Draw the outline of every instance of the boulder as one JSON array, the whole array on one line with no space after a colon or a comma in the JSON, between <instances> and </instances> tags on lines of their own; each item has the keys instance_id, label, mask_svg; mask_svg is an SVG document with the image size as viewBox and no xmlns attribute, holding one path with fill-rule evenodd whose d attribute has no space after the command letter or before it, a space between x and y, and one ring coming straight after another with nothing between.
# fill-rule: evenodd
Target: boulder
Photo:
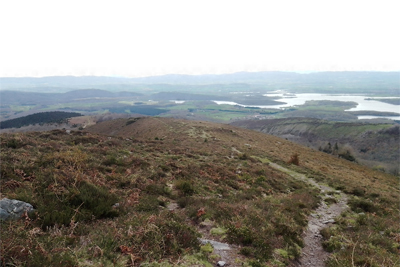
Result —
<instances>
[{"instance_id":1,"label":"boulder","mask_svg":"<svg viewBox=\"0 0 400 267\"><path fill-rule=\"evenodd\" d=\"M28 203L21 201L13 199L4 198L0 200L0 220L6 221L5 220L17 219L21 218L25 211L29 213L30 212L34 210L32 205Z\"/></svg>"}]
</instances>

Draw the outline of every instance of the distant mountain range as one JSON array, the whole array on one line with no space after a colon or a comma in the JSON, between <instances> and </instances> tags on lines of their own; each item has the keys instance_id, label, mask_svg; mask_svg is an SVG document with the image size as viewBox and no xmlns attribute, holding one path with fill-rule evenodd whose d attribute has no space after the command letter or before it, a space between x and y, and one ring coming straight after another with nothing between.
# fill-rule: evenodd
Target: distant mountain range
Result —
<instances>
[{"instance_id":1,"label":"distant mountain range","mask_svg":"<svg viewBox=\"0 0 400 267\"><path fill-rule=\"evenodd\" d=\"M268 71L270 72L241 72L229 74L220 74L192 75L172 74L157 76L133 78L94 76L57 76L36 78L32 77L22 77L16 78L6 77L0 78L0 90L10 89L39 88L55 89L64 90L70 88L84 89L96 87L100 85L122 85L145 84L215 84L238 83L260 84L265 83L285 83L320 84L328 84L335 85L339 83L344 84L358 86L365 84L380 86L385 85L391 87L398 85L400 76L399 72L319 72L302 74L293 72Z\"/></svg>"},{"instance_id":2,"label":"distant mountain range","mask_svg":"<svg viewBox=\"0 0 400 267\"><path fill-rule=\"evenodd\" d=\"M95 89L83 89L79 90L75 90L62 93L47 93L25 92L14 91L8 90L4 90L0 91L1 103L3 105L15 104L19 104L24 103L24 105L33 105L40 104L44 105L47 104L65 102L74 101L82 99L87 100L92 99L94 100L100 98L134 97L142 95L134 92L110 92L105 90Z\"/></svg>"}]
</instances>

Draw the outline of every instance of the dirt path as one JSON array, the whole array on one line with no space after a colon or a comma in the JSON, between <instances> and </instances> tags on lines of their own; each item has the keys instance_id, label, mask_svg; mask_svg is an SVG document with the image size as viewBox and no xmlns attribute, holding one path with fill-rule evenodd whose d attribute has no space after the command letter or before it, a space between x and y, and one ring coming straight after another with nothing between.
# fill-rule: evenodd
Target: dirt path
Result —
<instances>
[{"instance_id":1,"label":"dirt path","mask_svg":"<svg viewBox=\"0 0 400 267\"><path fill-rule=\"evenodd\" d=\"M219 258L215 260L215 265L218 266L240 267L242 266L242 264L243 260L244 262L244 258L239 252L239 247L229 244L216 241L208 239L200 239L201 244L205 244L210 243L213 247L214 251L212 253L219 256Z\"/></svg>"},{"instance_id":2,"label":"dirt path","mask_svg":"<svg viewBox=\"0 0 400 267\"><path fill-rule=\"evenodd\" d=\"M202 234L202 238L199 238L200 243L203 245L210 243L213 248L213 254L220 256L214 260L213 265L218 266L241 267L245 259L245 257L239 253L241 247L234 245L230 244L221 242L215 239L210 233L211 228L214 227L214 223L211 222L207 223L203 223L199 226L197 226L197 230ZM176 202L172 202L167 205L167 210L173 211L180 208Z\"/></svg>"},{"instance_id":3,"label":"dirt path","mask_svg":"<svg viewBox=\"0 0 400 267\"><path fill-rule=\"evenodd\" d=\"M296 179L301 180L314 186L319 188L323 200L318 208L309 216L307 229L303 234L304 246L302 250L302 255L298 261L291 264L290 267L325 267L324 263L330 254L322 248L322 238L320 231L331 224L335 224L335 218L341 214L344 210L348 208L347 203L347 196L343 193L332 188L326 185L320 184L312 179L307 177L303 174L293 171L273 162L267 162L271 167L277 170L285 173ZM212 225L208 225L207 227L198 229L203 235L203 238L199 241L204 244L209 243L214 247L213 253L220 256L218 260L224 262L222 266L237 267L242 266L241 262L245 259L239 252L239 247L213 240L209 232ZM168 210L174 210L178 208L177 203L170 203Z\"/></svg>"},{"instance_id":4,"label":"dirt path","mask_svg":"<svg viewBox=\"0 0 400 267\"><path fill-rule=\"evenodd\" d=\"M320 189L322 198L324 199L314 213L309 216L307 230L303 233L304 245L301 258L296 262L295 262L290 266L297 267L304 266L321 267L325 266L324 262L328 259L329 253L325 251L322 246L322 238L320 231L324 228L335 222L335 218L341 214L344 210L348 208L347 203L347 198L345 194L326 185L319 184L315 181L302 174L293 171L274 163L270 162L269 165L275 169L286 173L295 178L306 182ZM325 202L336 202L337 203L328 204Z\"/></svg>"}]
</instances>

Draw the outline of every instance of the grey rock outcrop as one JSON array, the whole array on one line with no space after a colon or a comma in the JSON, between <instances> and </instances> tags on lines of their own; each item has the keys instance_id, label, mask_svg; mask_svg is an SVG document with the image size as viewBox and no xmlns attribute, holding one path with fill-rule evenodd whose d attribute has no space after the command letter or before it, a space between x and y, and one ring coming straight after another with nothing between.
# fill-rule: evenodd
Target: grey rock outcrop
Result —
<instances>
[{"instance_id":1,"label":"grey rock outcrop","mask_svg":"<svg viewBox=\"0 0 400 267\"><path fill-rule=\"evenodd\" d=\"M24 214L26 210L28 213L33 211L34 210L32 205L28 203L21 201L13 199L4 198L0 200L0 220L10 220L17 219L21 218L23 214Z\"/></svg>"}]
</instances>

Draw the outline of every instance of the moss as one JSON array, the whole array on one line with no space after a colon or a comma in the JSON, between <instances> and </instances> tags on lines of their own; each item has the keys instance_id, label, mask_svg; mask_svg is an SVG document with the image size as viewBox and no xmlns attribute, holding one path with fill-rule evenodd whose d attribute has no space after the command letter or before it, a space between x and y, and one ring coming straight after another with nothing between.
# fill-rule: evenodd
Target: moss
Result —
<instances>
[{"instance_id":1,"label":"moss","mask_svg":"<svg viewBox=\"0 0 400 267\"><path fill-rule=\"evenodd\" d=\"M274 252L275 253L279 255L285 259L288 259L289 257L289 255L287 251L283 249L275 249Z\"/></svg>"},{"instance_id":2,"label":"moss","mask_svg":"<svg viewBox=\"0 0 400 267\"><path fill-rule=\"evenodd\" d=\"M210 231L210 232L212 235L216 235L221 236L226 234L227 230L228 229L218 227L216 228L212 228Z\"/></svg>"},{"instance_id":3,"label":"moss","mask_svg":"<svg viewBox=\"0 0 400 267\"><path fill-rule=\"evenodd\" d=\"M214 249L212 245L209 243L206 244L200 247L200 250L205 253L212 253Z\"/></svg>"},{"instance_id":4,"label":"moss","mask_svg":"<svg viewBox=\"0 0 400 267\"><path fill-rule=\"evenodd\" d=\"M341 248L345 246L345 244L340 236L332 236L327 240L325 242L324 240L322 244L324 249L328 252L332 252L340 250Z\"/></svg>"}]
</instances>

